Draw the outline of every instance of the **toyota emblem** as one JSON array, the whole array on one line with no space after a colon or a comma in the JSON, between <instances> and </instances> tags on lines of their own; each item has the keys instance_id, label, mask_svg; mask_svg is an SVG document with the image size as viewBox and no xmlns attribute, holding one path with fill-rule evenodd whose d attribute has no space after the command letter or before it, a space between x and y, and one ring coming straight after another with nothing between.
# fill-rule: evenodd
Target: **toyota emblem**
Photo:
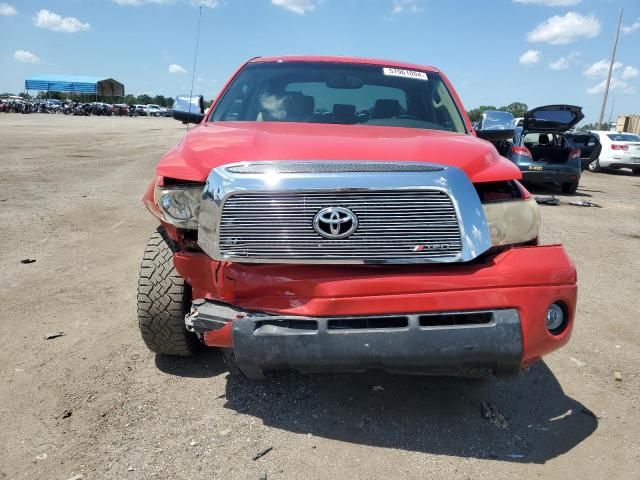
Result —
<instances>
[{"instance_id":1,"label":"toyota emblem","mask_svg":"<svg viewBox=\"0 0 640 480\"><path fill-rule=\"evenodd\" d=\"M342 239L347 237L353 233L358 227L358 220L354 212L346 208L340 207L327 207L319 211L315 216L313 220L313 227L318 234L329 239Z\"/></svg>"}]
</instances>

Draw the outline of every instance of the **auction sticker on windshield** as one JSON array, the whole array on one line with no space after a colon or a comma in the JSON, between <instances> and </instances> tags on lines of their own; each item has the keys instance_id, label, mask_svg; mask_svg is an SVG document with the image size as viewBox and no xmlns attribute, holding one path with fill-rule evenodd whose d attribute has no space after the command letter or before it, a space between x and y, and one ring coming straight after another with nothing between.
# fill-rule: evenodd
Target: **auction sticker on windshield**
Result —
<instances>
[{"instance_id":1,"label":"auction sticker on windshield","mask_svg":"<svg viewBox=\"0 0 640 480\"><path fill-rule=\"evenodd\" d=\"M427 74L425 72L393 68L383 67L383 74L389 76L396 76L400 77L417 79L422 80L428 80Z\"/></svg>"}]
</instances>

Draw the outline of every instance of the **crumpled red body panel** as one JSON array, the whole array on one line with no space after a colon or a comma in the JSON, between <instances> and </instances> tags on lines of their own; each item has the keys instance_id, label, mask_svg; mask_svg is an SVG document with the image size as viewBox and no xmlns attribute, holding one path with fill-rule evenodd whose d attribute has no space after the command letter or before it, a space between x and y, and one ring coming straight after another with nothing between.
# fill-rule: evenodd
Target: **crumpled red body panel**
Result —
<instances>
[{"instance_id":1,"label":"crumpled red body panel","mask_svg":"<svg viewBox=\"0 0 640 480\"><path fill-rule=\"evenodd\" d=\"M218 262L201 253L175 253L174 262L177 270L192 286L194 298L205 298L219 300L247 310L306 316L334 316L456 311L504 308L517 308L521 316L524 352L522 361L524 365L562 346L570 339L577 293L575 268L562 246L515 247L496 255L485 263L468 265L372 266L292 265L258 265ZM544 324L548 305L559 300L567 306L570 319L569 327L560 335L551 335Z\"/></svg>"}]
</instances>

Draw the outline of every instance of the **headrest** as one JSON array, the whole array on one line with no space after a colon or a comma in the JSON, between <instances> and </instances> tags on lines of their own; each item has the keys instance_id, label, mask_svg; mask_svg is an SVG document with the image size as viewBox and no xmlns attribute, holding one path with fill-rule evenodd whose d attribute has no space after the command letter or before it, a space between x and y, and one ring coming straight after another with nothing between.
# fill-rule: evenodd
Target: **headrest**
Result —
<instances>
[{"instance_id":1,"label":"headrest","mask_svg":"<svg viewBox=\"0 0 640 480\"><path fill-rule=\"evenodd\" d=\"M398 100L392 99L379 99L375 102L373 114L373 118L389 118L394 117L400 114L400 104Z\"/></svg>"},{"instance_id":2,"label":"headrest","mask_svg":"<svg viewBox=\"0 0 640 480\"><path fill-rule=\"evenodd\" d=\"M311 115L315 108L315 102L314 97L305 95L298 92L293 92L292 94L288 95L285 104L286 112L286 120L302 120Z\"/></svg>"},{"instance_id":3,"label":"headrest","mask_svg":"<svg viewBox=\"0 0 640 480\"><path fill-rule=\"evenodd\" d=\"M356 106L349 104L334 104L332 109L334 121L337 123L355 123L356 119Z\"/></svg>"}]
</instances>

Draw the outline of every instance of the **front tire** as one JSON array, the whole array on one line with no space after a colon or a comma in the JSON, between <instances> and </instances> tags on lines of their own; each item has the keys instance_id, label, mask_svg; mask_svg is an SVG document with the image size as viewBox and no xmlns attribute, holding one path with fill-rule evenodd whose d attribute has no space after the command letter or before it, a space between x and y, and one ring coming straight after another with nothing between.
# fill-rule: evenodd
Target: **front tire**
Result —
<instances>
[{"instance_id":1,"label":"front tire","mask_svg":"<svg viewBox=\"0 0 640 480\"><path fill-rule=\"evenodd\" d=\"M578 183L566 183L562 184L562 192L565 194L573 194L577 191L578 185Z\"/></svg>"},{"instance_id":2,"label":"front tire","mask_svg":"<svg viewBox=\"0 0 640 480\"><path fill-rule=\"evenodd\" d=\"M195 334L187 331L184 322L184 318L191 305L191 288L176 272L173 262L172 242L161 227L156 232L151 236L146 247L141 265L138 283L137 306L140 332L145 343L150 350L159 354L178 356L193 356L201 346Z\"/></svg>"}]
</instances>

